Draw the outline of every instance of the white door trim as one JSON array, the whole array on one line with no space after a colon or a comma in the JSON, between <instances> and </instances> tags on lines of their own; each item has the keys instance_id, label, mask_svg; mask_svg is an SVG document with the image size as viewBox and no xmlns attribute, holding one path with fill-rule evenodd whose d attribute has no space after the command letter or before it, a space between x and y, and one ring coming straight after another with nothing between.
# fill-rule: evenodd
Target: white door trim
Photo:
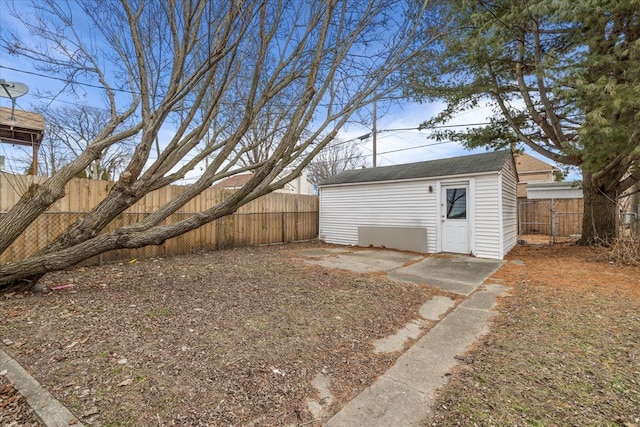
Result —
<instances>
[{"instance_id":1,"label":"white door trim","mask_svg":"<svg viewBox=\"0 0 640 427\"><path fill-rule=\"evenodd\" d=\"M436 185L436 221L437 227L436 252L441 253L443 250L444 223L443 218L446 200L444 200L443 193L444 189L457 186L463 186L467 188L467 198L468 244L468 249L467 253L475 254L475 178L470 178L466 180L454 180L438 181Z\"/></svg>"}]
</instances>

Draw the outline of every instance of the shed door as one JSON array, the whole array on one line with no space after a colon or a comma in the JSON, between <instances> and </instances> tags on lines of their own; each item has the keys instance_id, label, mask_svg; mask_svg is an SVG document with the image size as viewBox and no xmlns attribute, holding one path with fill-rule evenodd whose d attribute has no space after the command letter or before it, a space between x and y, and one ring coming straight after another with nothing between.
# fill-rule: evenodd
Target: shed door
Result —
<instances>
[{"instance_id":1,"label":"shed door","mask_svg":"<svg viewBox=\"0 0 640 427\"><path fill-rule=\"evenodd\" d=\"M442 186L442 208L441 213L442 229L442 252L461 253L467 254L470 252L469 235L468 202L468 185Z\"/></svg>"}]
</instances>

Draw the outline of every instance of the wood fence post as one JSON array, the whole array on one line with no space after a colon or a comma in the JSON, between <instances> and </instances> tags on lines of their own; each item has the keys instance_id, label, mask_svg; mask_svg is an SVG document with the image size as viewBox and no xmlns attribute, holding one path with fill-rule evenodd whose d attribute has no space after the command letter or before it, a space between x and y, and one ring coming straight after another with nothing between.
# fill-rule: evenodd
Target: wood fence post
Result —
<instances>
[{"instance_id":1,"label":"wood fence post","mask_svg":"<svg viewBox=\"0 0 640 427\"><path fill-rule=\"evenodd\" d=\"M550 210L551 214L551 234L552 242L550 243L556 244L558 240L558 218L556 210L556 203L555 199L551 199L551 206Z\"/></svg>"},{"instance_id":2,"label":"wood fence post","mask_svg":"<svg viewBox=\"0 0 640 427\"><path fill-rule=\"evenodd\" d=\"M217 250L221 250L221 231L220 233L221 226L220 222L221 218L217 218L219 219L216 219L216 224L217 242Z\"/></svg>"},{"instance_id":3,"label":"wood fence post","mask_svg":"<svg viewBox=\"0 0 640 427\"><path fill-rule=\"evenodd\" d=\"M281 238L283 244L284 243L286 242L285 220L285 212L282 212L281 215L282 240Z\"/></svg>"}]
</instances>

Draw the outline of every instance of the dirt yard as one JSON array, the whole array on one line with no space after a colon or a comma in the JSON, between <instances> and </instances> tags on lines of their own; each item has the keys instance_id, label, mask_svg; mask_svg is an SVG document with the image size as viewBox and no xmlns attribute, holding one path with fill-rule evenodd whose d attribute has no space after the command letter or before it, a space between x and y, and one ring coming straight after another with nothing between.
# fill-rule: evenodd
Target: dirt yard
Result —
<instances>
[{"instance_id":1,"label":"dirt yard","mask_svg":"<svg viewBox=\"0 0 640 427\"><path fill-rule=\"evenodd\" d=\"M509 260L521 260L525 264L510 263L492 276L513 287L512 296L503 300L489 334L470 351L446 388L440 392L435 415L424 422L425 426L610 426L640 427L640 272L637 268L608 263L602 251L567 244L551 246L520 246L509 255Z\"/></svg>"},{"instance_id":2,"label":"dirt yard","mask_svg":"<svg viewBox=\"0 0 640 427\"><path fill-rule=\"evenodd\" d=\"M418 307L439 291L434 288L393 282L379 275L361 275L312 266L295 257L297 248L319 246L319 243L248 248L166 259L155 259L80 269L48 275L44 280L49 288L72 286L39 294L14 294L0 297L0 338L11 341L2 347L87 425L242 425L313 425L306 398L319 399L318 391L310 383L321 372L329 378L333 404L325 410L325 416L334 412L369 385L393 363L397 355L377 355L372 353L372 341L389 335L418 316Z\"/></svg>"},{"instance_id":3,"label":"dirt yard","mask_svg":"<svg viewBox=\"0 0 640 427\"><path fill-rule=\"evenodd\" d=\"M378 275L358 275L306 265L296 257L295 250L319 244L308 244L239 249L170 259L156 259L76 270L47 276L47 286L74 286L37 295L19 294L0 296L0 340L9 339L12 345L0 344L87 425L243 425L314 425L305 400L320 398L311 381L321 371L331 379L330 389L335 398L324 414L330 415L376 379L398 356L372 354L372 341L390 334L417 314L417 310L437 289L391 282ZM425 421L424 426L640 426L640 277L638 269L608 262L601 252L569 245L543 246L519 246L492 279L513 287L512 296L502 299L490 332L461 361L448 386L441 391L433 417ZM19 399L0 378L0 408L8 408L0 423L21 419L18 425L35 425L30 417L18 414Z\"/></svg>"},{"instance_id":4,"label":"dirt yard","mask_svg":"<svg viewBox=\"0 0 640 427\"><path fill-rule=\"evenodd\" d=\"M0 426L7 427L37 427L43 425L40 421L34 414L32 410L28 405L25 398L19 393L13 385L9 383L8 379L2 375L3 369L0 372Z\"/></svg>"}]
</instances>

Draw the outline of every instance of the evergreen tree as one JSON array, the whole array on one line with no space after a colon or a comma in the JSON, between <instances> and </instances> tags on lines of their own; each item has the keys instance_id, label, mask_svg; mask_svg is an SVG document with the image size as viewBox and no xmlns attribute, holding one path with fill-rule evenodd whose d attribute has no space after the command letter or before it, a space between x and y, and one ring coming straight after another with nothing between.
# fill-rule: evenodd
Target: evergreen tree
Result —
<instances>
[{"instance_id":1,"label":"evergreen tree","mask_svg":"<svg viewBox=\"0 0 640 427\"><path fill-rule=\"evenodd\" d=\"M449 30L438 45L425 52L415 65L408 89L419 99L438 99L447 101L446 111L423 126L440 123L465 110L472 109L485 102L492 104L495 112L489 126L461 131L441 132L437 135L461 141L468 147L485 147L495 149L511 146L524 146L560 164L579 167L582 172L585 204L582 243L609 241L616 237L617 198L640 179L638 167L640 156L640 0L573 1L559 0L462 0L454 2L440 1L433 4L432 14L447 23Z\"/></svg>"}]
</instances>

